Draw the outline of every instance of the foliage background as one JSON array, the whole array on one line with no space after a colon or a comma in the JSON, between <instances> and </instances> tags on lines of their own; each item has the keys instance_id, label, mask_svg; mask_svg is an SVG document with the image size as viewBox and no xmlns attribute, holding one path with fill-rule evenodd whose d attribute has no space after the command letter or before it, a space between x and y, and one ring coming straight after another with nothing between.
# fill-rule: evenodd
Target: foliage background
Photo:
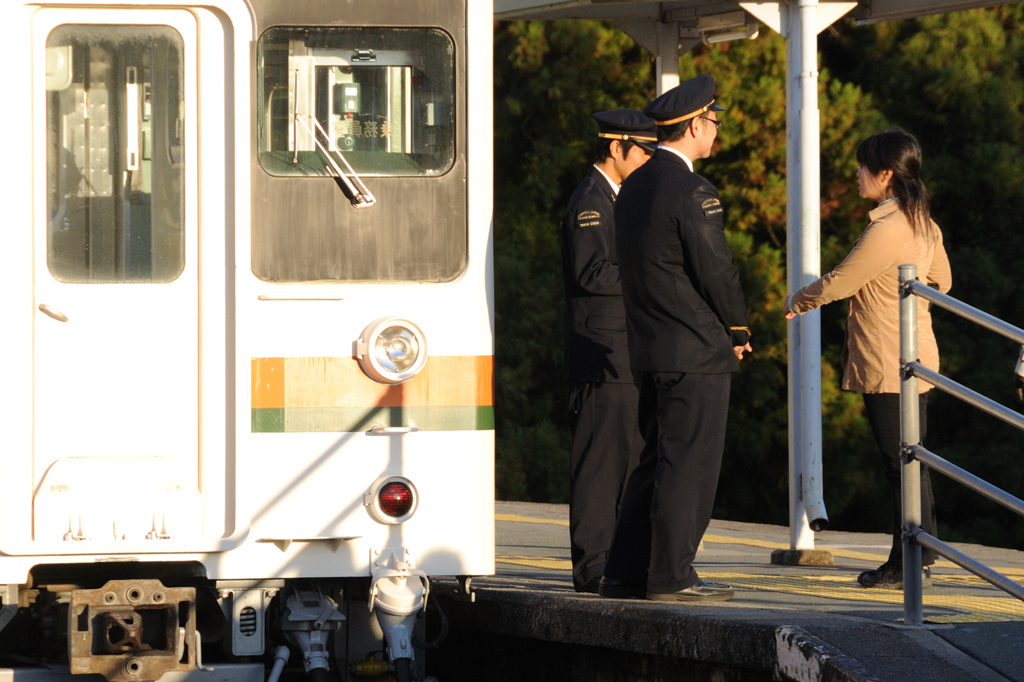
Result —
<instances>
[{"instance_id":1,"label":"foliage background","mask_svg":"<svg viewBox=\"0 0 1024 682\"><path fill-rule=\"evenodd\" d=\"M871 205L857 196L854 153L858 142L874 131L898 126L916 135L925 149L925 181L933 196L933 216L942 227L953 267L954 296L1016 324L1024 323L1024 285L1014 275L1024 241L1021 225L1024 192L1024 7L1017 5L857 28L852 22L837 24L819 40L822 173L822 273L839 263L863 228ZM497 491L499 498L551 502L567 501L569 436L561 374L561 286L558 229L565 203L591 161L596 133L592 112L622 107L641 108L655 95L651 55L613 26L597 22L495 22L495 220ZM785 44L767 29L758 39L695 49L680 60L681 77L713 74L725 112L714 155L697 169L719 187L726 209L726 232L745 290L756 352L734 379L727 445L715 518L788 524L786 376L786 326L780 311L785 292ZM833 529L886 531L890 513L878 459L859 395L838 390L846 304L834 304L823 309L823 412L825 500ZM1024 496L1024 437L1011 428L932 391L928 447L1018 496ZM1011 406L1014 345L938 311L935 318L945 374ZM1012 514L935 475L941 535L945 538L1024 548L1024 524Z\"/></svg>"}]
</instances>

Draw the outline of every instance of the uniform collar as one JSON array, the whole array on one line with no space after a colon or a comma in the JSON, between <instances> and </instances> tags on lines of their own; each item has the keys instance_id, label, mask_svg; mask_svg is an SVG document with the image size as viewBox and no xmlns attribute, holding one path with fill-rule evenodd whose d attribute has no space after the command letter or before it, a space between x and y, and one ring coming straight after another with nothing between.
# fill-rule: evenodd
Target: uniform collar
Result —
<instances>
[{"instance_id":1,"label":"uniform collar","mask_svg":"<svg viewBox=\"0 0 1024 682\"><path fill-rule=\"evenodd\" d=\"M601 176L605 179L611 188L613 195L617 197L619 190L619 185L613 182L607 174L599 167L596 164L592 167L599 172Z\"/></svg>"},{"instance_id":2,"label":"uniform collar","mask_svg":"<svg viewBox=\"0 0 1024 682\"><path fill-rule=\"evenodd\" d=\"M686 164L692 173L694 170L693 163L686 155L679 151L671 147L663 145L659 145L657 149L660 150L664 150L673 154L677 156L683 160Z\"/></svg>"},{"instance_id":3,"label":"uniform collar","mask_svg":"<svg viewBox=\"0 0 1024 682\"><path fill-rule=\"evenodd\" d=\"M868 213L869 222L873 222L881 218L889 215L899 210L898 202L896 199L882 203Z\"/></svg>"}]
</instances>

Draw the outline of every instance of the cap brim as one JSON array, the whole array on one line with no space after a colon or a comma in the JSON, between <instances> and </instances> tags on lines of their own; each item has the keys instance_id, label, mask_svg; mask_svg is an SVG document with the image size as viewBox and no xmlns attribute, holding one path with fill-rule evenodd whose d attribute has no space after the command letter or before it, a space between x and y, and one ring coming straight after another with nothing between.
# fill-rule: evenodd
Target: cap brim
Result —
<instances>
[{"instance_id":1,"label":"cap brim","mask_svg":"<svg viewBox=\"0 0 1024 682\"><path fill-rule=\"evenodd\" d=\"M725 109L726 108L720 106L716 103L713 103L710 108L709 110L714 111L724 111Z\"/></svg>"},{"instance_id":2,"label":"cap brim","mask_svg":"<svg viewBox=\"0 0 1024 682\"><path fill-rule=\"evenodd\" d=\"M634 138L632 140L636 146L640 147L649 153L653 154L657 148L657 144L648 142L641 141Z\"/></svg>"}]
</instances>

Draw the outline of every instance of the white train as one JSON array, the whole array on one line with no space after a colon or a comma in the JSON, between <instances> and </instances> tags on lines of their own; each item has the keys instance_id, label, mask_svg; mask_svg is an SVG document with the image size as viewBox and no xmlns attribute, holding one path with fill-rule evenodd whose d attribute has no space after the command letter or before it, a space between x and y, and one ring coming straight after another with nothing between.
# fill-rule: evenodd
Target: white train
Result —
<instances>
[{"instance_id":1,"label":"white train","mask_svg":"<svg viewBox=\"0 0 1024 682\"><path fill-rule=\"evenodd\" d=\"M9 66L0 123L7 132L5 178L0 187L6 229L1 303L5 357L0 432L0 679L25 682L62 673L101 674L111 682L193 679L251 681L279 675L288 644L313 679L420 679L430 576L488 575L494 569L491 210L491 5L486 0L205 0L200 4L170 0L6 0L0 7L5 34L0 56Z\"/></svg>"}]
</instances>

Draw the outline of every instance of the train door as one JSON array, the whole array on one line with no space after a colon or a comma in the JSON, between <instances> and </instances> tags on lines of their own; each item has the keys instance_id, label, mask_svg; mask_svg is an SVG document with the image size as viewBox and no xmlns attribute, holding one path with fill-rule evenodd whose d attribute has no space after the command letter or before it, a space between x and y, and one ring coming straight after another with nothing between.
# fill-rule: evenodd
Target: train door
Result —
<instances>
[{"instance_id":1,"label":"train door","mask_svg":"<svg viewBox=\"0 0 1024 682\"><path fill-rule=\"evenodd\" d=\"M46 168L45 183L36 182L34 221L34 534L36 540L137 539L195 535L201 532L198 508L200 407L199 330L200 299L196 175L196 19L182 10L40 10L33 19L35 53L45 52L45 76L37 73L33 84L36 169ZM136 492L129 498L116 491L129 481Z\"/></svg>"}]
</instances>

